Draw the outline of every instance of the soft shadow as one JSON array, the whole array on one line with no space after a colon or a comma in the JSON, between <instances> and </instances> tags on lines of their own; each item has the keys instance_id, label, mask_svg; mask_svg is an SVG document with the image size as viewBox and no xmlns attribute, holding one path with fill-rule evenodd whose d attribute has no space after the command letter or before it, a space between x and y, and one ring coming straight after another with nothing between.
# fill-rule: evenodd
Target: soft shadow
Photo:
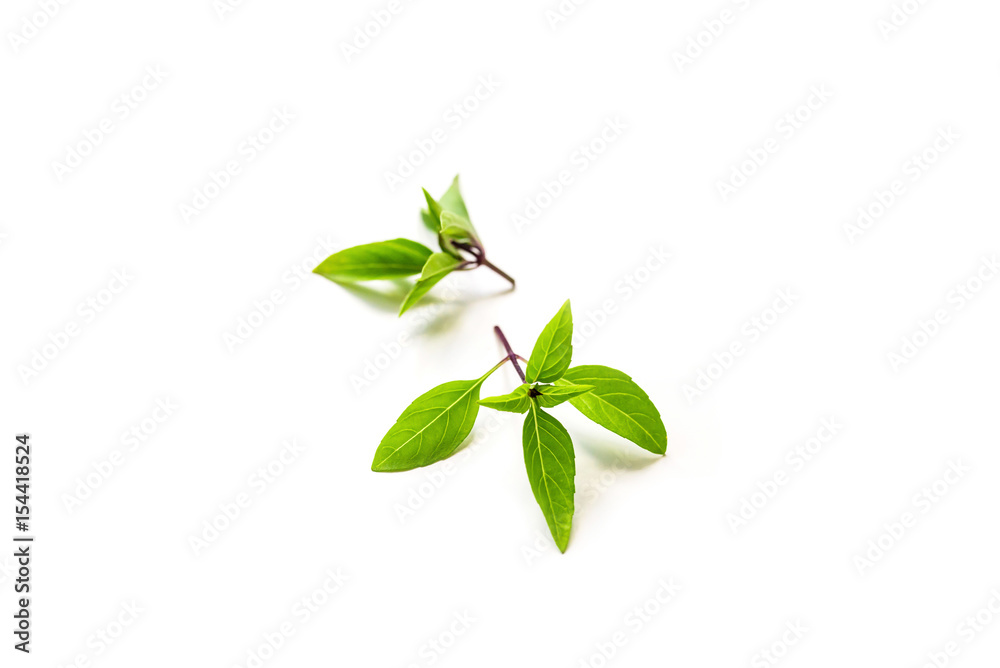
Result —
<instances>
[{"instance_id":1,"label":"soft shadow","mask_svg":"<svg viewBox=\"0 0 1000 668\"><path fill-rule=\"evenodd\" d=\"M602 468L609 470L618 467L631 471L639 471L656 463L665 457L654 454L640 448L630 443L625 442L620 445L587 437L580 438L575 436L573 440L575 445L581 448L593 457Z\"/></svg>"},{"instance_id":2,"label":"soft shadow","mask_svg":"<svg viewBox=\"0 0 1000 668\"><path fill-rule=\"evenodd\" d=\"M404 279L394 279L374 282L382 285L382 288L373 287L369 284L363 284L347 282L331 281L363 301L376 308L397 314L406 296L413 287L413 283ZM432 294L428 294L421 298L418 304L414 308L424 305L445 303Z\"/></svg>"},{"instance_id":3,"label":"soft shadow","mask_svg":"<svg viewBox=\"0 0 1000 668\"><path fill-rule=\"evenodd\" d=\"M425 315L427 323L421 330L421 334L432 337L440 335L451 329L461 313L463 307L473 303L492 300L509 294L514 291L514 286L484 295L469 295L445 301L431 293L425 295L412 307L414 311L431 306L438 307L434 313ZM413 286L412 282L405 279L386 280L374 282L380 287L373 287L370 283L363 284L351 282L342 282L328 279L349 293L376 309L397 315L403 302Z\"/></svg>"},{"instance_id":4,"label":"soft shadow","mask_svg":"<svg viewBox=\"0 0 1000 668\"><path fill-rule=\"evenodd\" d=\"M483 296L479 295L461 298L445 302L437 299L430 295L424 297L418 304L414 306L414 310L433 304L440 306L437 312L427 318L427 324L422 330L422 335L429 337L439 336L451 329L460 316L464 307L470 304L487 301L507 294L513 290L511 289Z\"/></svg>"},{"instance_id":5,"label":"soft shadow","mask_svg":"<svg viewBox=\"0 0 1000 668\"><path fill-rule=\"evenodd\" d=\"M432 316L428 318L427 324L421 331L422 336L432 337L439 336L450 329L458 318L460 313L460 309L444 307ZM420 308L419 304L414 308Z\"/></svg>"},{"instance_id":6,"label":"soft shadow","mask_svg":"<svg viewBox=\"0 0 1000 668\"><path fill-rule=\"evenodd\" d=\"M412 286L407 281L401 279L390 281L382 281L384 288L380 289L362 284L332 281L359 299L380 310L397 313L406 295Z\"/></svg>"},{"instance_id":7,"label":"soft shadow","mask_svg":"<svg viewBox=\"0 0 1000 668\"><path fill-rule=\"evenodd\" d=\"M449 303L466 305L496 299L509 294L515 291L515 287L511 286L506 289L501 290L483 295L484 294L479 294L464 296L454 300Z\"/></svg>"}]
</instances>

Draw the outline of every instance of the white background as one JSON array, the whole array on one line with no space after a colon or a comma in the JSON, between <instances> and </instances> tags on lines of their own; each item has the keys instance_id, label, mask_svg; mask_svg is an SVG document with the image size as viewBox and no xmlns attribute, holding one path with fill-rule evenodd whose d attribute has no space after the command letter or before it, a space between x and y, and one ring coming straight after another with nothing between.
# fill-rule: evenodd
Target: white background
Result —
<instances>
[{"instance_id":1,"label":"white background","mask_svg":"<svg viewBox=\"0 0 1000 668\"><path fill-rule=\"evenodd\" d=\"M210 0L150 4L107 0L66 3L48 20L32 0L9 0L3 10L0 241L4 527L11 526L13 436L33 434L33 654L12 651L12 549L2 549L3 665L241 666L283 622L295 632L263 666L764 666L771 647L783 666L921 665L954 641L948 665L983 666L1000 654L1000 595L996 421L1000 285L976 276L1000 248L996 206L999 6L985 0L925 3L886 35L892 2L661 2L592 0L553 26L550 3L411 0L350 60L343 50L385 2L246 2L222 16ZM490 328L499 323L521 355L566 297L572 300L578 333L589 322L574 362L615 366L631 374L657 403L669 433L668 455L656 458L561 407L553 412L570 428L577 450L577 512L568 553L555 550L525 477L517 417L496 425L484 409L474 445L447 464L396 475L368 470L379 439L411 399L442 381L476 377L502 357ZM514 292L487 270L462 274L400 320L398 299L348 291L307 271L338 248L405 235L430 243L419 219L422 185L439 196L459 171L470 210L493 260L519 280ZM448 138L392 191L385 178L438 127ZM242 493L253 502L197 555L190 542ZM231 159L242 169L198 216L180 213ZM250 161L239 148L283 107L295 119ZM339 570L349 580L305 621L292 607ZM251 479L292 438L303 451L259 494ZM114 128L68 175L54 167L107 117ZM573 182L527 226L514 221L563 169ZM905 190L860 236L846 228L898 179ZM949 129L957 138L916 181L905 165ZM940 309L946 320L904 365L890 359ZM500 84L458 125L448 110L475 93L481 76ZM592 161L577 152L617 119L626 129ZM802 467L795 456L826 420L842 425ZM99 639L133 600L142 611L108 646ZM488 381L485 394L506 393L517 381L509 366ZM737 168L755 172L725 201L718 188ZM774 322L768 310L781 291L791 291L795 305ZM226 341L247 318L260 325L238 346ZM710 365L736 342L744 348L725 370ZM282 300L266 319L252 314L277 289ZM684 393L703 371L716 377L699 396ZM134 452L121 439L132 428L151 432ZM179 406L162 423L151 422L159 399ZM691 39L707 45L687 64L677 62ZM67 502L89 478L101 484L79 503ZM764 166L740 165L775 139ZM965 471L925 497L952 464ZM680 591L666 604L655 598L671 578ZM121 94L145 98L121 119ZM94 477L116 450L121 453L109 478ZM122 269L129 284L117 293L103 292ZM781 119L797 110L803 120L792 134ZM901 536L882 535L910 514ZM370 384L351 383L377 362ZM982 609L980 631L963 624ZM752 336L753 317L773 323ZM92 318L86 300L108 302Z\"/></svg>"}]
</instances>

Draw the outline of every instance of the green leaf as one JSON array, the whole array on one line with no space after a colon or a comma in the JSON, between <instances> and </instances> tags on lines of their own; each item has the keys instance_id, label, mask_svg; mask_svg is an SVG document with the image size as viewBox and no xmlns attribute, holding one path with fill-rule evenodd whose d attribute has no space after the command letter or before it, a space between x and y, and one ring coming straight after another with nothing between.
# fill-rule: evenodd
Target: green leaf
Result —
<instances>
[{"instance_id":1,"label":"green leaf","mask_svg":"<svg viewBox=\"0 0 1000 668\"><path fill-rule=\"evenodd\" d=\"M554 540L561 552L565 552L568 544L574 511L575 475L575 456L572 442L565 428L554 418L543 411L536 401L530 401L530 410L523 425L523 444L525 464L532 491L542 511Z\"/></svg>"},{"instance_id":2,"label":"green leaf","mask_svg":"<svg viewBox=\"0 0 1000 668\"><path fill-rule=\"evenodd\" d=\"M458 268L462 261L453 255L446 253L435 253L428 258L420 277L410 290L399 309L399 315L403 315L443 278Z\"/></svg>"},{"instance_id":3,"label":"green leaf","mask_svg":"<svg viewBox=\"0 0 1000 668\"><path fill-rule=\"evenodd\" d=\"M436 200L424 189L424 194L428 204L428 209L421 212L425 224L431 231L438 233L441 228L441 215L443 211L449 211L466 219L470 219L465 203L460 191L459 178L457 175L448 190L440 199Z\"/></svg>"},{"instance_id":4,"label":"green leaf","mask_svg":"<svg viewBox=\"0 0 1000 668\"><path fill-rule=\"evenodd\" d=\"M664 455L667 447L667 434L659 412L646 393L626 373L604 366L594 364L569 368L557 385L582 384L593 385L593 391L570 400L571 404L591 420L643 448L656 454Z\"/></svg>"},{"instance_id":5,"label":"green leaf","mask_svg":"<svg viewBox=\"0 0 1000 668\"><path fill-rule=\"evenodd\" d=\"M425 224L432 232L436 233L440 232L442 207L429 193L425 188L423 192L428 205L428 209L421 212L422 217Z\"/></svg>"},{"instance_id":6,"label":"green leaf","mask_svg":"<svg viewBox=\"0 0 1000 668\"><path fill-rule=\"evenodd\" d=\"M439 233L439 244L442 250L457 257L461 257L457 248L454 246L454 242L462 242L480 246L476 231L469 220L459 215L449 211L444 211L441 215L441 229Z\"/></svg>"},{"instance_id":7,"label":"green leaf","mask_svg":"<svg viewBox=\"0 0 1000 668\"><path fill-rule=\"evenodd\" d=\"M485 398L480 400L480 405L497 410L516 413L524 413L529 410L532 396L536 398L541 407L548 408L558 405L592 390L592 386L567 384L561 385L535 385L523 384L508 394Z\"/></svg>"},{"instance_id":8,"label":"green leaf","mask_svg":"<svg viewBox=\"0 0 1000 668\"><path fill-rule=\"evenodd\" d=\"M449 211L444 211L441 215L441 235L457 240L469 240L478 239L476 231L471 223L467 218Z\"/></svg>"},{"instance_id":9,"label":"green leaf","mask_svg":"<svg viewBox=\"0 0 1000 668\"><path fill-rule=\"evenodd\" d=\"M530 385L523 384L507 395L500 395L481 399L478 403L482 406L496 410L517 413L524 413L528 411L530 407L530 402L529 395Z\"/></svg>"},{"instance_id":10,"label":"green leaf","mask_svg":"<svg viewBox=\"0 0 1000 668\"><path fill-rule=\"evenodd\" d=\"M594 389L592 385L576 385L568 384L546 385L536 385L534 389L539 393L537 397L539 403L541 407L550 408L570 400L587 393Z\"/></svg>"},{"instance_id":11,"label":"green leaf","mask_svg":"<svg viewBox=\"0 0 1000 668\"><path fill-rule=\"evenodd\" d=\"M462 261L449 253L433 253L427 260L423 268L421 275L405 298L399 312L400 316L420 300L433 286L458 267Z\"/></svg>"},{"instance_id":12,"label":"green leaf","mask_svg":"<svg viewBox=\"0 0 1000 668\"><path fill-rule=\"evenodd\" d=\"M365 244L343 250L331 255L312 271L334 281L347 282L399 278L419 274L433 251L419 243L406 239L395 239L387 241Z\"/></svg>"},{"instance_id":13,"label":"green leaf","mask_svg":"<svg viewBox=\"0 0 1000 668\"><path fill-rule=\"evenodd\" d=\"M450 211L459 215L467 219L471 219L468 212L465 202L460 190L459 176L457 174L451 185L444 195L439 200L441 206L444 211Z\"/></svg>"},{"instance_id":14,"label":"green leaf","mask_svg":"<svg viewBox=\"0 0 1000 668\"><path fill-rule=\"evenodd\" d=\"M381 441L375 454L372 470L382 472L407 470L428 465L451 456L471 432L479 410L479 391L488 374L480 379L448 382L436 387L414 400L400 416Z\"/></svg>"},{"instance_id":15,"label":"green leaf","mask_svg":"<svg viewBox=\"0 0 1000 668\"><path fill-rule=\"evenodd\" d=\"M526 367L526 381L530 383L539 382L550 383L560 379L569 367L572 354L572 317L569 299L567 300L556 315L545 327L536 342Z\"/></svg>"}]
</instances>

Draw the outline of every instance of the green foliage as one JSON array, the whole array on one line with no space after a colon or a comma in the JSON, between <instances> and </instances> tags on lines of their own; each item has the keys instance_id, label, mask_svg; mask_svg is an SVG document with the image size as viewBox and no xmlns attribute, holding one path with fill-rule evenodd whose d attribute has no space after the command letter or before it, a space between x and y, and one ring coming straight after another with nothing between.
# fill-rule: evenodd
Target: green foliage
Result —
<instances>
[{"instance_id":1,"label":"green foliage","mask_svg":"<svg viewBox=\"0 0 1000 668\"><path fill-rule=\"evenodd\" d=\"M376 451L372 467L373 471L402 471L425 466L451 456L471 432L479 410L479 395L482 384L500 365L477 380L453 381L437 386L419 397L410 404L383 438Z\"/></svg>"},{"instance_id":2,"label":"green foliage","mask_svg":"<svg viewBox=\"0 0 1000 668\"><path fill-rule=\"evenodd\" d=\"M522 437L525 465L533 494L542 511L551 534L561 552L565 552L568 545L574 510L575 476L575 453L569 434L559 421L542 410L534 398L530 403L530 411L523 424Z\"/></svg>"},{"instance_id":3,"label":"green foliage","mask_svg":"<svg viewBox=\"0 0 1000 668\"><path fill-rule=\"evenodd\" d=\"M586 394L592 390L594 386L586 385L576 385L565 383L564 384L546 385L538 385L534 386L537 393L536 399L541 407L546 408L551 408L580 396Z\"/></svg>"},{"instance_id":4,"label":"green foliage","mask_svg":"<svg viewBox=\"0 0 1000 668\"><path fill-rule=\"evenodd\" d=\"M487 260L485 249L472 223L456 176L450 187L440 199L436 201L425 188L423 192L428 208L420 213L424 223L437 237L441 252L435 253L420 243L406 239L398 239L361 245L345 249L328 257L312 271L338 283L403 278L420 274L415 284L405 298L399 312L400 316L417 303L437 283L452 271L473 269L482 266L486 266L514 284L514 280Z\"/></svg>"},{"instance_id":5,"label":"green foliage","mask_svg":"<svg viewBox=\"0 0 1000 668\"><path fill-rule=\"evenodd\" d=\"M485 398L479 401L480 405L489 408L500 411L519 413L525 413L529 410L531 402L530 403L529 393L531 386L527 384L523 384L507 395L501 395Z\"/></svg>"},{"instance_id":6,"label":"green foliage","mask_svg":"<svg viewBox=\"0 0 1000 668\"><path fill-rule=\"evenodd\" d=\"M462 260L448 253L438 253L431 254L427 260L418 279L405 298L400 310L400 316L421 299L432 287L446 276L461 266Z\"/></svg>"},{"instance_id":7,"label":"green foliage","mask_svg":"<svg viewBox=\"0 0 1000 668\"><path fill-rule=\"evenodd\" d=\"M569 367L572 354L572 317L569 300L567 300L556 315L545 327L536 342L528 362L525 374L527 382L551 383L559 379Z\"/></svg>"},{"instance_id":8,"label":"green foliage","mask_svg":"<svg viewBox=\"0 0 1000 668\"><path fill-rule=\"evenodd\" d=\"M572 352L572 316L568 300L540 334L528 363L524 382L508 394L479 399L480 389L485 380L504 363L511 361L516 365L518 357L507 346L508 356L478 380L445 383L416 399L403 413L378 446L372 469L378 471L400 471L428 465L451 456L471 432L480 406L502 411L526 414L522 430L522 442L527 474L532 491L558 548L564 552L568 546L574 512L575 474L575 450L569 434L557 419L543 410L567 402L596 423L653 453L665 454L667 435L658 411L644 391L625 373L608 367L595 365L570 367ZM507 340L497 331L505 346Z\"/></svg>"},{"instance_id":9,"label":"green foliage","mask_svg":"<svg viewBox=\"0 0 1000 668\"><path fill-rule=\"evenodd\" d=\"M429 248L417 242L406 239L395 239L389 241L370 243L343 250L331 255L312 271L334 281L347 282L401 278L420 273L432 252Z\"/></svg>"},{"instance_id":10,"label":"green foliage","mask_svg":"<svg viewBox=\"0 0 1000 668\"><path fill-rule=\"evenodd\" d=\"M592 421L645 449L656 454L664 454L667 447L667 434L659 412L646 393L625 373L605 366L589 365L570 368L556 384L567 386L571 383L592 385L592 391L569 400L573 406Z\"/></svg>"}]
</instances>

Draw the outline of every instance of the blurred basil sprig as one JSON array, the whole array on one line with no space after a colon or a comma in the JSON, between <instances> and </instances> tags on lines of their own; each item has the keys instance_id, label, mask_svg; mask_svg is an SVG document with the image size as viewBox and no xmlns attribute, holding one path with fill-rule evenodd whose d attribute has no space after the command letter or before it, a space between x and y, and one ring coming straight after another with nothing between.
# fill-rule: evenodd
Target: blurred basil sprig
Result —
<instances>
[{"instance_id":1,"label":"blurred basil sprig","mask_svg":"<svg viewBox=\"0 0 1000 668\"><path fill-rule=\"evenodd\" d=\"M515 285L514 279L488 261L478 233L471 222L466 205L460 191L459 178L457 175L446 193L436 201L424 188L424 193L428 208L421 213L426 226L437 235L440 251L436 252L418 242L402 238L366 244L345 249L328 257L312 271L337 283L403 278L420 274L402 303L399 316L411 308L439 282L452 272L486 266L510 282L511 286Z\"/></svg>"}]
</instances>

